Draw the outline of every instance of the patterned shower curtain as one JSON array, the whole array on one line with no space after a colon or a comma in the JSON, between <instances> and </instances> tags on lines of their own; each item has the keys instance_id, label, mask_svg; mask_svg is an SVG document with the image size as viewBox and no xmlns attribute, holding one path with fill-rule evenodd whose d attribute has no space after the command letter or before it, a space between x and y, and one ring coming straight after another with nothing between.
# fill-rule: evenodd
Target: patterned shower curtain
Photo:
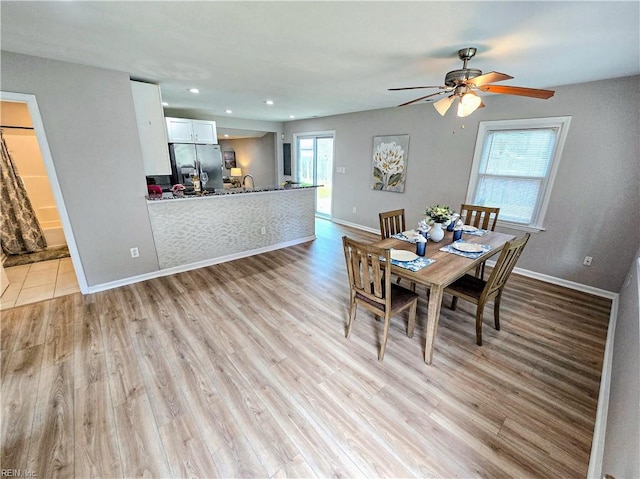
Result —
<instances>
[{"instance_id":1,"label":"patterned shower curtain","mask_svg":"<svg viewBox=\"0 0 640 479\"><path fill-rule=\"evenodd\" d=\"M0 237L2 249L6 254L22 254L41 250L47 247L45 238L23 184L18 175L1 131L0 130L1 148L0 175Z\"/></svg>"}]
</instances>

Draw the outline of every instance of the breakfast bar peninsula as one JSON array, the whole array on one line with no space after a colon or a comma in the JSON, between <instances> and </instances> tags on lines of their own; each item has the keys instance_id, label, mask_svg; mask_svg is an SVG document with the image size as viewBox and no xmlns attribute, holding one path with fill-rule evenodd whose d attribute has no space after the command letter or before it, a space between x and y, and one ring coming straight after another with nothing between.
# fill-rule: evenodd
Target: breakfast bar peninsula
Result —
<instances>
[{"instance_id":1,"label":"breakfast bar peninsula","mask_svg":"<svg viewBox=\"0 0 640 479\"><path fill-rule=\"evenodd\" d=\"M315 230L316 186L297 186L232 190L200 196L186 196L182 198L149 199L147 203L160 269L178 272L228 261L314 240Z\"/></svg>"}]
</instances>

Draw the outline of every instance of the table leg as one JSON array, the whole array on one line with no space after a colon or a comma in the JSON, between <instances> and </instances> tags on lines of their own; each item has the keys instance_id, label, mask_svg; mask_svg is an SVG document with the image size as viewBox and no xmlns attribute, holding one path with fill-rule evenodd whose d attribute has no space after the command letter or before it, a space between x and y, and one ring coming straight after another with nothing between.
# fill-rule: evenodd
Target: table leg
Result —
<instances>
[{"instance_id":1,"label":"table leg","mask_svg":"<svg viewBox=\"0 0 640 479\"><path fill-rule=\"evenodd\" d=\"M425 355L425 362L430 365L432 363L432 359L435 339L444 289L442 286L438 286L432 285L430 289L430 294L428 306L428 310L426 330Z\"/></svg>"}]
</instances>

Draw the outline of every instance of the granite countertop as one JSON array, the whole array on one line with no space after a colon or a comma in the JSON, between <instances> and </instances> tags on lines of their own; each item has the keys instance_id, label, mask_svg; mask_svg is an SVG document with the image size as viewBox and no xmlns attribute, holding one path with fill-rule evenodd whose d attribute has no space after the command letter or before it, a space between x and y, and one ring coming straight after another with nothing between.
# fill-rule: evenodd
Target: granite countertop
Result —
<instances>
[{"instance_id":1,"label":"granite countertop","mask_svg":"<svg viewBox=\"0 0 640 479\"><path fill-rule=\"evenodd\" d=\"M323 185L288 185L286 186L256 187L254 188L240 188L218 189L213 192L208 190L205 194L196 194L192 193L181 196L175 196L171 193L163 193L162 197L153 198L147 196L148 201L174 200L189 199L197 199L218 196L222 196L242 194L262 192L296 190L301 189L316 188Z\"/></svg>"}]
</instances>

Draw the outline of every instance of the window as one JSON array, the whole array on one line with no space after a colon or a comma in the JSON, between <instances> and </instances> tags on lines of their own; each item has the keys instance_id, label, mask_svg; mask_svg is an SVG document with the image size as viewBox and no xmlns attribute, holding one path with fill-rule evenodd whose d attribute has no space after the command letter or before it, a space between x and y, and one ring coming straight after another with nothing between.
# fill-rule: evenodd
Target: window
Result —
<instances>
[{"instance_id":1,"label":"window","mask_svg":"<svg viewBox=\"0 0 640 479\"><path fill-rule=\"evenodd\" d=\"M486 121L480 123L466 201L467 203L500 208L498 224L520 229L538 231L543 229L543 222L555 175L570 122L570 117L558 117L523 120Z\"/></svg>"}]
</instances>

